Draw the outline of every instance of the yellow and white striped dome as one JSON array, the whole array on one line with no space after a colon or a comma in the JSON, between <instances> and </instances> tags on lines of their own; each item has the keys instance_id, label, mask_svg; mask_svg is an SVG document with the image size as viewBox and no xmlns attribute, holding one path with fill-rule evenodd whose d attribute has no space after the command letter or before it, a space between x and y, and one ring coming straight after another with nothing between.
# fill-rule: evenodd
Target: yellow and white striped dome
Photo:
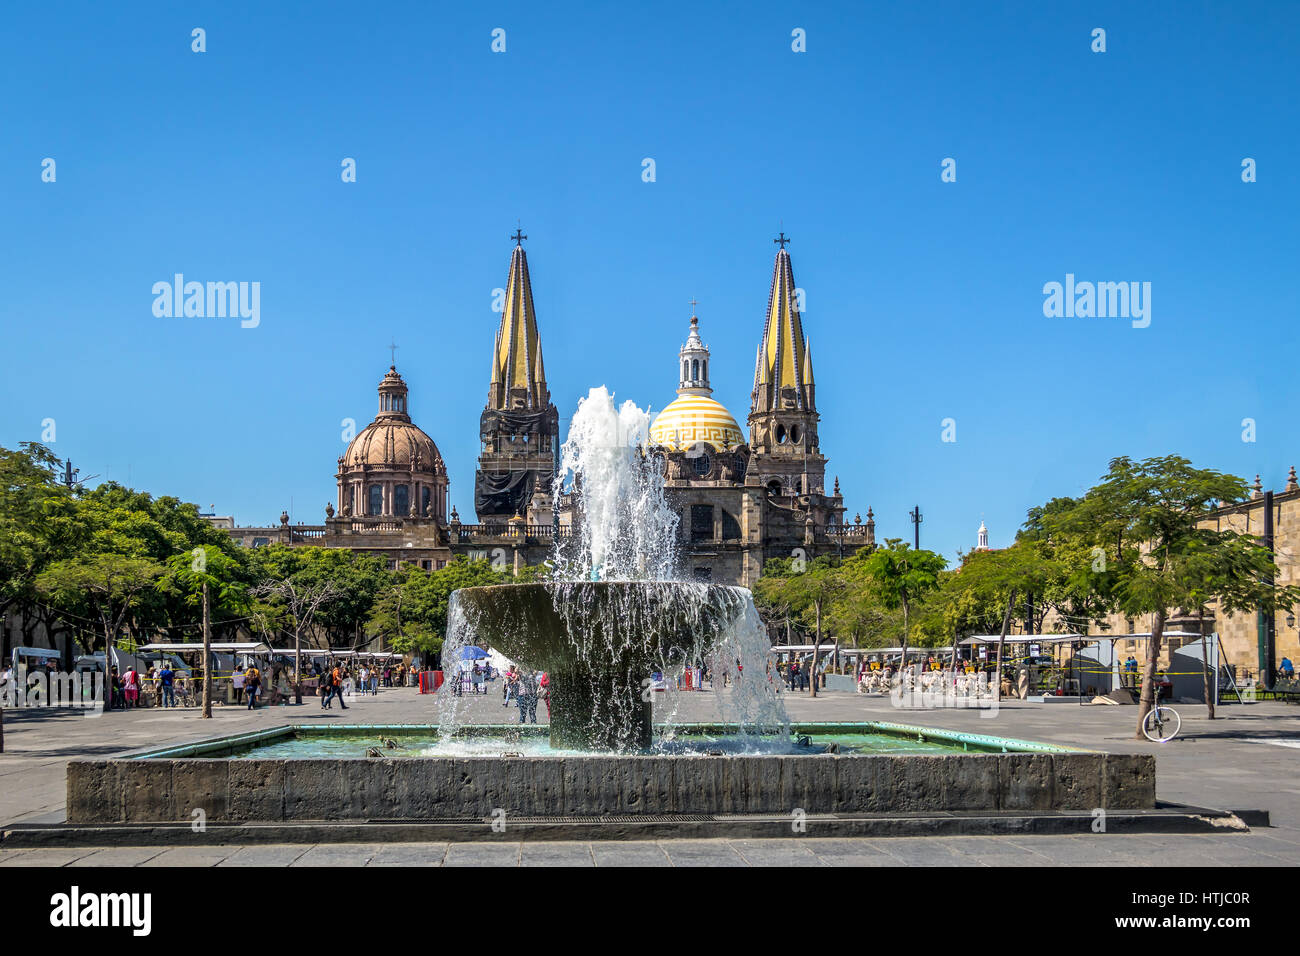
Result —
<instances>
[{"instance_id":1,"label":"yellow and white striped dome","mask_svg":"<svg viewBox=\"0 0 1300 956\"><path fill-rule=\"evenodd\" d=\"M684 451L699 443L707 444L717 451L724 451L743 443L745 438L734 418L723 405L706 395L684 394L669 404L656 418L650 428L650 436L653 443L674 451Z\"/></svg>"}]
</instances>

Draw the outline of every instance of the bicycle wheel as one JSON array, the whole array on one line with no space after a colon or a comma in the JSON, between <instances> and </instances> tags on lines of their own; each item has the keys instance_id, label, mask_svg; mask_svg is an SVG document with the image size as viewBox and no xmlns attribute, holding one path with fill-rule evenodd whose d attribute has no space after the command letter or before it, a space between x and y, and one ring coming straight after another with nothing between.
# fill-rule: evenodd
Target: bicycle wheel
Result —
<instances>
[{"instance_id":1,"label":"bicycle wheel","mask_svg":"<svg viewBox=\"0 0 1300 956\"><path fill-rule=\"evenodd\" d=\"M1142 729L1145 736L1154 742L1166 742L1174 738L1180 730L1181 724L1181 719L1177 712L1170 708L1154 707L1144 718Z\"/></svg>"}]
</instances>

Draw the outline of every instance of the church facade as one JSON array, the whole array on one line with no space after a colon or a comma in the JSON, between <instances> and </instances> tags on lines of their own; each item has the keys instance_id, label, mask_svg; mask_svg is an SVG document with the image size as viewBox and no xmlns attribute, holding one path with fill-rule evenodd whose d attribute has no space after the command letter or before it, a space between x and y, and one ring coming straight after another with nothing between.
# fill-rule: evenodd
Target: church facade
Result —
<instances>
[{"instance_id":1,"label":"church facade","mask_svg":"<svg viewBox=\"0 0 1300 956\"><path fill-rule=\"evenodd\" d=\"M552 556L556 539L570 534L572 498L554 494L560 447L559 418L548 388L526 254L519 232L511 256L501 320L493 345L487 397L479 422L480 450L474 488L475 523L464 523L454 507L447 512L448 471L434 441L410 418L407 385L393 365L379 383L377 417L354 438L338 461L336 500L328 505L322 526L291 525L283 512L278 526L226 528L245 547L280 543L347 548L384 557L391 568L409 562L434 571L459 556L488 559L501 568L540 564ZM753 585L769 557L809 560L824 554L846 556L875 542L872 511L848 524L837 478L830 493L825 488L827 458L820 447L812 350L803 328L791 258L780 236L756 356L746 435L730 412L711 395L709 354L695 315L676 362L677 396L652 422L648 452L662 463L667 498L678 513L683 576L725 584Z\"/></svg>"}]
</instances>

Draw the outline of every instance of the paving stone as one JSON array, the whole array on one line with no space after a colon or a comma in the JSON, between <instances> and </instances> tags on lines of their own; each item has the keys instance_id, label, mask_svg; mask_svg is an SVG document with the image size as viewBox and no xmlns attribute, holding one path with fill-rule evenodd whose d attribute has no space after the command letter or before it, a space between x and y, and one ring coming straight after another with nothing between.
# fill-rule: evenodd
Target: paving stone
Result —
<instances>
[{"instance_id":1,"label":"paving stone","mask_svg":"<svg viewBox=\"0 0 1300 956\"><path fill-rule=\"evenodd\" d=\"M589 844L584 843L539 841L537 842L526 842L521 845L520 865L525 866L590 867L595 865Z\"/></svg>"},{"instance_id":2,"label":"paving stone","mask_svg":"<svg viewBox=\"0 0 1300 956\"><path fill-rule=\"evenodd\" d=\"M900 837L881 842L880 847L904 865L911 866L982 866L987 865L977 857L961 852L952 845L950 839L931 837Z\"/></svg>"},{"instance_id":3,"label":"paving stone","mask_svg":"<svg viewBox=\"0 0 1300 956\"><path fill-rule=\"evenodd\" d=\"M217 865L223 867L246 866L288 866L310 849L308 845L273 845L242 847Z\"/></svg>"},{"instance_id":4,"label":"paving stone","mask_svg":"<svg viewBox=\"0 0 1300 956\"><path fill-rule=\"evenodd\" d=\"M662 846L654 842L646 841L600 841L589 844L596 866L620 867L671 866L672 864Z\"/></svg>"},{"instance_id":5,"label":"paving stone","mask_svg":"<svg viewBox=\"0 0 1300 956\"><path fill-rule=\"evenodd\" d=\"M824 866L824 862L817 856L810 844L815 843L817 838L806 838L801 840L781 839L770 839L739 841L729 841L734 849L751 865L766 866Z\"/></svg>"},{"instance_id":6,"label":"paving stone","mask_svg":"<svg viewBox=\"0 0 1300 956\"><path fill-rule=\"evenodd\" d=\"M162 853L165 848L159 847L111 847L96 850L77 860L75 866L108 867L130 867L139 866Z\"/></svg>"},{"instance_id":7,"label":"paving stone","mask_svg":"<svg viewBox=\"0 0 1300 956\"><path fill-rule=\"evenodd\" d=\"M674 866L715 866L738 867L748 866L749 862L742 856L725 840L667 840L659 842Z\"/></svg>"},{"instance_id":8,"label":"paving stone","mask_svg":"<svg viewBox=\"0 0 1300 956\"><path fill-rule=\"evenodd\" d=\"M177 847L166 850L139 865L147 868L173 866L194 867L213 867L236 852L240 848L235 846L219 846L215 847Z\"/></svg>"},{"instance_id":9,"label":"paving stone","mask_svg":"<svg viewBox=\"0 0 1300 956\"><path fill-rule=\"evenodd\" d=\"M444 866L518 866L520 853L520 844L512 842L508 843L485 843L453 843L449 845L444 861Z\"/></svg>"},{"instance_id":10,"label":"paving stone","mask_svg":"<svg viewBox=\"0 0 1300 956\"><path fill-rule=\"evenodd\" d=\"M366 866L383 844L359 844L337 843L335 844L319 844L314 846L291 864L294 867L309 866L333 867Z\"/></svg>"},{"instance_id":11,"label":"paving stone","mask_svg":"<svg viewBox=\"0 0 1300 956\"><path fill-rule=\"evenodd\" d=\"M865 866L869 867L890 866L897 866L899 861L882 848L889 842L886 838L864 838L818 838L809 842L808 847L825 865L844 866Z\"/></svg>"},{"instance_id":12,"label":"paving stone","mask_svg":"<svg viewBox=\"0 0 1300 956\"><path fill-rule=\"evenodd\" d=\"M413 843L409 844L386 844L378 849L369 862L368 866L429 866L436 867L442 865L448 849L448 843Z\"/></svg>"},{"instance_id":13,"label":"paving stone","mask_svg":"<svg viewBox=\"0 0 1300 956\"><path fill-rule=\"evenodd\" d=\"M67 849L59 848L35 848L0 861L0 866L25 867L29 866L42 867L60 867L65 866L94 851L94 848Z\"/></svg>"},{"instance_id":14,"label":"paving stone","mask_svg":"<svg viewBox=\"0 0 1300 956\"><path fill-rule=\"evenodd\" d=\"M1160 865L1159 853L1153 853L1150 848L1131 842L1127 836L1116 834L1096 834L1072 836L1017 836L1009 841L1015 845L1063 863L1090 865L1146 866Z\"/></svg>"}]
</instances>

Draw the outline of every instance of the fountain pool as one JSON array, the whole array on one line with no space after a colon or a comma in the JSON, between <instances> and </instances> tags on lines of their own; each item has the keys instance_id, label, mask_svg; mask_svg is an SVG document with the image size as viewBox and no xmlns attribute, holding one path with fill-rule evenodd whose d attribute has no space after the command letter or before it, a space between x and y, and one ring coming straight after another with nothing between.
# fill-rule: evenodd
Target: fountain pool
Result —
<instances>
[{"instance_id":1,"label":"fountain pool","mask_svg":"<svg viewBox=\"0 0 1300 956\"><path fill-rule=\"evenodd\" d=\"M466 725L461 699L442 686L434 725L287 726L110 758L77 759L67 765L68 820L72 825L190 823L198 810L213 824L290 824L290 834L304 821L451 823L456 833L480 833L485 820L539 819L554 830L630 816L642 824L693 818L730 826L736 819L811 814L1020 814L1045 811L1146 810L1155 807L1154 756L1096 752L890 723L790 724L768 673L768 635L747 589L675 580L678 517L665 496L662 476L646 444L650 416L627 402L618 410L603 387L579 404L563 454L575 501L571 534L558 538L551 580L464 589L453 594L442 660L459 662L468 644L491 645L526 669L550 674L551 726ZM652 673L668 677L703 664L731 690L711 695L721 710L715 724L678 724L671 689L654 724Z\"/></svg>"}]
</instances>

